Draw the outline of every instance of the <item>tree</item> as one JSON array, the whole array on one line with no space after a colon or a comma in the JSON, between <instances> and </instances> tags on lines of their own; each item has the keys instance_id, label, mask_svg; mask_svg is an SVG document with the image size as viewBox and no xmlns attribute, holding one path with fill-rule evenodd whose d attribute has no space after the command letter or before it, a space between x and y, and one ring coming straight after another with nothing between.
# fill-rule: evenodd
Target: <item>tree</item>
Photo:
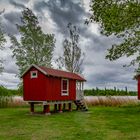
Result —
<instances>
[{"instance_id":1,"label":"tree","mask_svg":"<svg viewBox=\"0 0 140 140\"><path fill-rule=\"evenodd\" d=\"M123 41L119 44L114 44L109 50L108 48L108 53L106 57L107 59L112 60L110 61L116 60L123 56L129 57L130 56L135 56L135 58L131 61L129 65L127 63L127 66L134 65L138 66L138 70L140 67L140 1L138 0L92 0L90 7L91 7L92 15L90 18L90 22L98 22L101 28L101 33L105 35L109 36L113 34L117 36L118 38L122 38Z\"/></svg>"},{"instance_id":2,"label":"tree","mask_svg":"<svg viewBox=\"0 0 140 140\"><path fill-rule=\"evenodd\" d=\"M80 73L82 72L82 68L81 67L83 63L84 57L84 53L82 53L81 48L79 46L79 39L78 28L70 23L69 23L67 27L69 35L69 38L66 38L63 42L63 56L62 56L57 59L57 63L59 67L59 69L62 69L63 67L67 70L74 73Z\"/></svg>"},{"instance_id":3,"label":"tree","mask_svg":"<svg viewBox=\"0 0 140 140\"><path fill-rule=\"evenodd\" d=\"M2 30L1 23L0 24L0 50L1 50L5 47L3 47L6 42L6 40L4 36L4 34ZM3 62L0 58L0 74L3 70L3 65L2 64ZM1 13L0 11L0 15L4 12L3 10Z\"/></svg>"},{"instance_id":4,"label":"tree","mask_svg":"<svg viewBox=\"0 0 140 140\"><path fill-rule=\"evenodd\" d=\"M22 23L21 25L17 25L17 29L18 29L20 35L20 39L18 39L14 36L10 36L11 42L12 44L11 48L13 52L13 57L17 58L16 59L16 63L19 67L19 76L32 64L33 64L50 67L52 66L51 61L52 61L53 53L55 45L55 41L54 36L53 34L44 34L39 25L39 22L37 18L34 14L30 9L26 8L26 9L22 11L22 15L21 19Z\"/></svg>"}]
</instances>

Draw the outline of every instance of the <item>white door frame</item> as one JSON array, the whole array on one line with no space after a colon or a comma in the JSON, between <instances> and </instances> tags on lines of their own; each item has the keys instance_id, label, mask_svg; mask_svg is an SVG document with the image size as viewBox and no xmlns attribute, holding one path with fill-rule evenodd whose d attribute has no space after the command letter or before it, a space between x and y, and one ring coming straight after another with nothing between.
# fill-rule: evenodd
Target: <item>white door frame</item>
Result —
<instances>
[{"instance_id":1,"label":"white door frame","mask_svg":"<svg viewBox=\"0 0 140 140\"><path fill-rule=\"evenodd\" d=\"M76 100L80 100L84 98L84 94L83 87L84 83L80 81L76 81Z\"/></svg>"}]
</instances>

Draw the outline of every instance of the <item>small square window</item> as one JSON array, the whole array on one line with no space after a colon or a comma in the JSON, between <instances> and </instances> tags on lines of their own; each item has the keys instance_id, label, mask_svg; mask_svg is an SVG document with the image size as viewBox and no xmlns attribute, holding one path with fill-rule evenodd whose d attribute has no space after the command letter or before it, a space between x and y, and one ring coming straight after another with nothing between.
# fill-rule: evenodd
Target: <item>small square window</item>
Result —
<instances>
[{"instance_id":1,"label":"small square window","mask_svg":"<svg viewBox=\"0 0 140 140\"><path fill-rule=\"evenodd\" d=\"M31 71L31 78L37 78L38 75L36 74L38 74L37 71Z\"/></svg>"}]
</instances>

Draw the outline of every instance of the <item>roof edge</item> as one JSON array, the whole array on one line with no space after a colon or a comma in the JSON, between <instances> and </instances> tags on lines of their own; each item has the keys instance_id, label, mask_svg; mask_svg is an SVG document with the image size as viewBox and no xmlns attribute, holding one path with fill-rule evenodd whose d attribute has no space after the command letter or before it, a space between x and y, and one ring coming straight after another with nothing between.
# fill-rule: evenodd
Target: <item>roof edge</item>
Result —
<instances>
[{"instance_id":1,"label":"roof edge","mask_svg":"<svg viewBox=\"0 0 140 140\"><path fill-rule=\"evenodd\" d=\"M133 79L136 80L138 80L138 78L140 75L140 73L136 73L138 74L134 75Z\"/></svg>"},{"instance_id":2,"label":"roof edge","mask_svg":"<svg viewBox=\"0 0 140 140\"><path fill-rule=\"evenodd\" d=\"M48 73L40 67L34 64L30 64L32 65L29 67L22 73L21 78L33 67L40 71L41 72L45 75L48 75ZM80 80L78 79L74 79L80 81L88 81L86 80L85 80L84 76L78 73L72 73L75 74L81 78ZM66 72L70 73L72 72L64 71L62 72ZM61 71L63 70L59 70L57 71ZM56 70L58 69L53 69ZM68 77L63 77L66 78ZM57 75L56 77L58 77ZM69 79L71 79L70 77ZM52 74L52 76L53 76L53 75Z\"/></svg>"},{"instance_id":3,"label":"roof edge","mask_svg":"<svg viewBox=\"0 0 140 140\"><path fill-rule=\"evenodd\" d=\"M86 82L87 81L83 75L78 73L74 73L83 79L83 80L80 81L85 81Z\"/></svg>"},{"instance_id":4,"label":"roof edge","mask_svg":"<svg viewBox=\"0 0 140 140\"><path fill-rule=\"evenodd\" d=\"M33 64L25 70L21 76L21 79L25 74L25 73L29 71L32 67L34 67L44 74L47 75L47 73L39 67L37 65Z\"/></svg>"}]
</instances>

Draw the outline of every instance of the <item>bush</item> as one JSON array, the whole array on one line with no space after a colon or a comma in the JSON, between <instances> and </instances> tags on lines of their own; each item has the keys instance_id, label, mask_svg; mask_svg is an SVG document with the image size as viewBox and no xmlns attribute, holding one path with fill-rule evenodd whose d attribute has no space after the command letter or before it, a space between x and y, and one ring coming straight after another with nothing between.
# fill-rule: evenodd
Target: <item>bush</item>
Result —
<instances>
[{"instance_id":1,"label":"bush","mask_svg":"<svg viewBox=\"0 0 140 140\"><path fill-rule=\"evenodd\" d=\"M0 86L0 108L2 108L12 106L14 105L15 107L15 101L13 100L13 96L17 96L15 95L21 96L22 94L21 90L22 92L22 88L17 90L8 89L3 86Z\"/></svg>"},{"instance_id":2,"label":"bush","mask_svg":"<svg viewBox=\"0 0 140 140\"><path fill-rule=\"evenodd\" d=\"M21 96L22 94L22 89L14 90L12 89L8 89L3 86L0 86L0 96L17 96L15 95Z\"/></svg>"}]
</instances>

